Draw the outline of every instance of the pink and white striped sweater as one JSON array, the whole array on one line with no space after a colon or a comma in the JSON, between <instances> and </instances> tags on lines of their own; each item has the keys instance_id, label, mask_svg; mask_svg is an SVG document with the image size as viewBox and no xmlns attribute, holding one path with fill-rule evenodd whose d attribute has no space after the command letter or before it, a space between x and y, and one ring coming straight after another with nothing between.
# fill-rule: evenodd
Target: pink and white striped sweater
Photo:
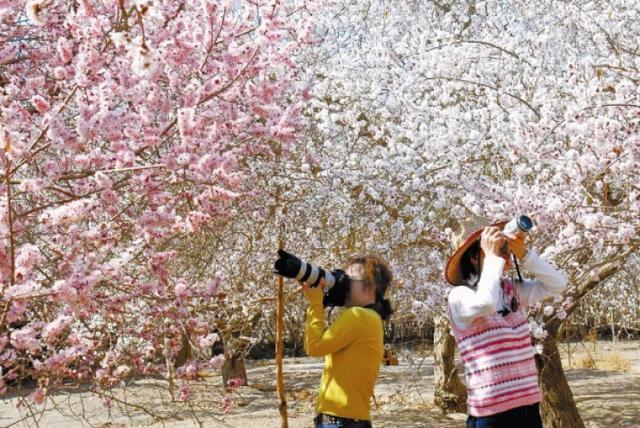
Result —
<instances>
[{"instance_id":1,"label":"pink and white striped sweater","mask_svg":"<svg viewBox=\"0 0 640 428\"><path fill-rule=\"evenodd\" d=\"M523 310L519 310L504 317L497 313L477 318L469 327L461 329L453 325L453 332L465 366L465 372L468 395L467 406L469 415L480 417L496 414L513 408L538 403L541 399L541 393L538 384L538 375L534 359L535 352L530 338L527 318Z\"/></svg>"},{"instance_id":2,"label":"pink and white striped sweater","mask_svg":"<svg viewBox=\"0 0 640 428\"><path fill-rule=\"evenodd\" d=\"M531 271L538 271L543 281L529 281L514 284L502 278L503 262L498 258L485 261L482 277L476 290L462 286L453 288L449 296L449 312L453 333L463 360L468 391L468 414L477 417L487 416L539 402L541 394L538 384L538 375L534 359L535 352L530 339L527 317L523 308L541 298L558 293L567 285L564 275L534 254L527 265ZM515 296L521 305L516 312L503 316L496 312ZM487 296L487 302L482 302L483 296Z\"/></svg>"}]
</instances>

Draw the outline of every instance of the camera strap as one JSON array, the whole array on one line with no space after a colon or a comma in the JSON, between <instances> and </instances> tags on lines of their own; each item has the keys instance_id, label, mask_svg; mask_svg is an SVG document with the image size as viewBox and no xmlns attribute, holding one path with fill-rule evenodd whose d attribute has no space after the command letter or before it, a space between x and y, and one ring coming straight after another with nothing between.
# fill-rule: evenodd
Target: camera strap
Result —
<instances>
[{"instance_id":1,"label":"camera strap","mask_svg":"<svg viewBox=\"0 0 640 428\"><path fill-rule=\"evenodd\" d=\"M518 261L516 256L512 254L513 259L516 269L518 277L519 282L523 282L522 276L520 271Z\"/></svg>"}]
</instances>

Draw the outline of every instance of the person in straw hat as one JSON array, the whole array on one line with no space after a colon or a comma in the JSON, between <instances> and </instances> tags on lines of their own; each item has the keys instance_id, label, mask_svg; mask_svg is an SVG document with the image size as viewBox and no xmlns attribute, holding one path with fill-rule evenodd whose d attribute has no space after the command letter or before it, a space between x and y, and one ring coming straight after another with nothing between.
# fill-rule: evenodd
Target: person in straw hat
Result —
<instances>
[{"instance_id":1,"label":"person in straw hat","mask_svg":"<svg viewBox=\"0 0 640 428\"><path fill-rule=\"evenodd\" d=\"M542 427L539 409L541 397L534 357L535 353L529 333L527 317L523 309L544 299L561 293L567 282L565 275L526 246L524 233L506 236L502 229L507 222L492 223L482 218L474 217L460 222L460 227L454 239L454 253L449 257L445 269L445 278L453 286L448 295L448 311L453 333L464 363L468 393L467 406L467 428L500 427ZM534 280L509 280L504 273L519 261L527 271L536 275Z\"/></svg>"}]
</instances>

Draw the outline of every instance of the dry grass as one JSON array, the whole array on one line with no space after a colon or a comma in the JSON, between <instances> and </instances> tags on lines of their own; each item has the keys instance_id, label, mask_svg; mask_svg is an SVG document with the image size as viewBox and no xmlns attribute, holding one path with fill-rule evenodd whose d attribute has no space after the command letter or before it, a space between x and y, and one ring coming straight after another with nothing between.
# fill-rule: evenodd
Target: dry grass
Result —
<instances>
[{"instance_id":1,"label":"dry grass","mask_svg":"<svg viewBox=\"0 0 640 428\"><path fill-rule=\"evenodd\" d=\"M628 372L631 367L631 363L628 358L625 357L618 352L609 352L604 355L602 359L598 360L597 365L597 369L608 371Z\"/></svg>"},{"instance_id":2,"label":"dry grass","mask_svg":"<svg viewBox=\"0 0 640 428\"><path fill-rule=\"evenodd\" d=\"M580 354L575 356L571 364L572 368L591 369L596 369L596 363L593 357L589 354Z\"/></svg>"},{"instance_id":3,"label":"dry grass","mask_svg":"<svg viewBox=\"0 0 640 428\"><path fill-rule=\"evenodd\" d=\"M624 372L628 372L631 367L631 363L628 358L615 351L608 351L601 354L577 354L572 360L571 368L590 369L605 371Z\"/></svg>"},{"instance_id":4,"label":"dry grass","mask_svg":"<svg viewBox=\"0 0 640 428\"><path fill-rule=\"evenodd\" d=\"M314 387L314 389L309 389L287 390L287 399L291 401L299 401L308 402L314 404L317 398L317 392Z\"/></svg>"}]
</instances>

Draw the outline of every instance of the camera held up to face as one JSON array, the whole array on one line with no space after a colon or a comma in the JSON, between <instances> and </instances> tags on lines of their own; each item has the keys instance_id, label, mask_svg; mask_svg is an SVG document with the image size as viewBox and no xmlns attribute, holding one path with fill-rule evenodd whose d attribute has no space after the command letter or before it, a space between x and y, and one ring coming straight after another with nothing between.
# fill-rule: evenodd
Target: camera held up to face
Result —
<instances>
[{"instance_id":1,"label":"camera held up to face","mask_svg":"<svg viewBox=\"0 0 640 428\"><path fill-rule=\"evenodd\" d=\"M323 300L323 306L344 306L350 290L350 278L343 270L337 269L332 271L328 271L318 266L303 260L281 249L278 252L278 258L274 264L274 273L283 277L295 279L313 288L318 286L320 281L324 279L324 288L325 294Z\"/></svg>"},{"instance_id":2,"label":"camera held up to face","mask_svg":"<svg viewBox=\"0 0 640 428\"><path fill-rule=\"evenodd\" d=\"M503 233L508 236L514 236L520 233L527 233L531 230L533 226L533 222L531 218L525 215L519 215L521 216L515 217L506 224L503 228ZM505 242L502 252L504 256L509 256L508 242Z\"/></svg>"}]
</instances>

